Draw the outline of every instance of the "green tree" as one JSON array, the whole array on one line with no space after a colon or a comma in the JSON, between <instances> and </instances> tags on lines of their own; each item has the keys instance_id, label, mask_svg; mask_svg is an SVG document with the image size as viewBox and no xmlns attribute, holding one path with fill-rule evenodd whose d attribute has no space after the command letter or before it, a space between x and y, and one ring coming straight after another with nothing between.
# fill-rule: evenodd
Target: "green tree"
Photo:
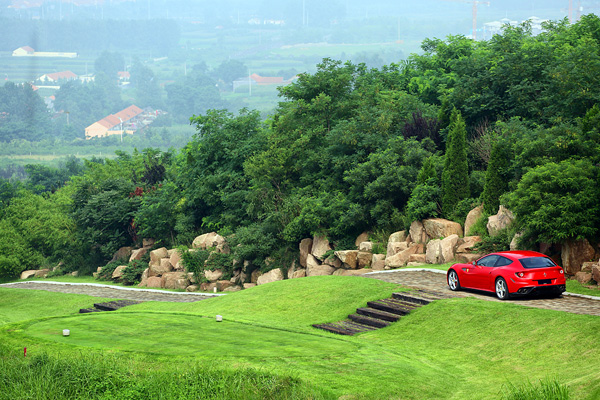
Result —
<instances>
[{"instance_id":1,"label":"green tree","mask_svg":"<svg viewBox=\"0 0 600 400\"><path fill-rule=\"evenodd\" d=\"M509 189L508 185L510 178L510 168L512 159L509 145L505 140L499 139L493 146L491 152L489 161L486 172L484 189L481 197L484 207L486 213L491 215L496 213L500 204L500 197Z\"/></svg>"},{"instance_id":2,"label":"green tree","mask_svg":"<svg viewBox=\"0 0 600 400\"><path fill-rule=\"evenodd\" d=\"M468 167L465 123L459 111L454 109L451 116L451 121L446 146L445 158L441 184L442 196L442 210L444 215L448 217L452 214L456 205L462 200L468 198L470 194L469 185L469 174Z\"/></svg>"},{"instance_id":3,"label":"green tree","mask_svg":"<svg viewBox=\"0 0 600 400\"><path fill-rule=\"evenodd\" d=\"M600 224L600 191L598 185L599 173L598 168L588 160L566 160L559 163L553 162L538 166L525 174L514 191L505 197L510 209L516 213L518 228L524 231L523 240L531 244L540 242L553 243L560 243L567 240L591 238L597 235Z\"/></svg>"}]
</instances>

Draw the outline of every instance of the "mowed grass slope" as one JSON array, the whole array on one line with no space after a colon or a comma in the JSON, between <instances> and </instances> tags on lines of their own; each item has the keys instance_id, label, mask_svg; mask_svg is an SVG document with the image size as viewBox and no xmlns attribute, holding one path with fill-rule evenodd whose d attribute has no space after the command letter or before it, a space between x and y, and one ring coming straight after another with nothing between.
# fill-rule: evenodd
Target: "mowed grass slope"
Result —
<instances>
[{"instance_id":1,"label":"mowed grass slope","mask_svg":"<svg viewBox=\"0 0 600 400\"><path fill-rule=\"evenodd\" d=\"M179 370L182 365L215 365L242 370L257 369L279 376L293 376L335 398L345 395L360 399L480 399L499 398L503 385L533 382L550 377L569 387L572 399L600 399L600 370L597 366L600 358L600 318L471 299L455 299L439 301L414 311L390 327L353 337L342 337L312 328L311 324L340 320L370 300L387 297L399 289L395 285L367 278L327 276L276 282L218 298L192 303L166 303L150 302L128 307L110 314L78 316L68 312L66 318L54 317L7 325L0 332L0 340L15 348L24 343L35 352L44 350L59 355L97 353L100 348L122 360L136 360L142 365L149 363L162 371ZM73 337L63 338L56 332L66 327L73 327ZM213 318L218 314L224 316L224 322L218 324ZM31 291L13 290L10 295L18 293ZM0 312L6 312L2 302Z\"/></svg>"}]
</instances>

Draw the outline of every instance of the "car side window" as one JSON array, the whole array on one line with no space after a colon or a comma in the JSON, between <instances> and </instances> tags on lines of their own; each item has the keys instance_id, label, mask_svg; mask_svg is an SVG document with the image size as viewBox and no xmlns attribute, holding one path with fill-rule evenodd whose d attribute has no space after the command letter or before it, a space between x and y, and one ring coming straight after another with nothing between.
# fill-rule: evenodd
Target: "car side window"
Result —
<instances>
[{"instance_id":1,"label":"car side window","mask_svg":"<svg viewBox=\"0 0 600 400\"><path fill-rule=\"evenodd\" d=\"M498 255L491 255L484 257L477 262L477 265L489 267L493 267L499 257Z\"/></svg>"},{"instance_id":2,"label":"car side window","mask_svg":"<svg viewBox=\"0 0 600 400\"><path fill-rule=\"evenodd\" d=\"M512 260L502 256L499 256L497 261L496 262L495 267L501 267L509 265L512 263Z\"/></svg>"}]
</instances>

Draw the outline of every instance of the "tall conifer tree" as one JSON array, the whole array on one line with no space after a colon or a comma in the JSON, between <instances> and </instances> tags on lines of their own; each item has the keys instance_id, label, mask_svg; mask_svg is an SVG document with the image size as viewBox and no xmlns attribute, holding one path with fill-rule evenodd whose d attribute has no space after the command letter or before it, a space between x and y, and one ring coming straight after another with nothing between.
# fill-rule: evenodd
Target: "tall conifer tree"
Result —
<instances>
[{"instance_id":1,"label":"tall conifer tree","mask_svg":"<svg viewBox=\"0 0 600 400\"><path fill-rule=\"evenodd\" d=\"M466 128L465 123L459 111L454 107L451 116L448 138L447 137L444 169L442 175L442 211L445 217L449 217L453 212L455 207L459 201L469 197L470 193L466 141Z\"/></svg>"},{"instance_id":2,"label":"tall conifer tree","mask_svg":"<svg viewBox=\"0 0 600 400\"><path fill-rule=\"evenodd\" d=\"M507 145L504 141L500 140L493 145L486 173L484 189L482 194L482 198L485 212L489 214L495 214L498 210L500 203L499 197L508 190L507 170L510 165L510 156Z\"/></svg>"}]
</instances>

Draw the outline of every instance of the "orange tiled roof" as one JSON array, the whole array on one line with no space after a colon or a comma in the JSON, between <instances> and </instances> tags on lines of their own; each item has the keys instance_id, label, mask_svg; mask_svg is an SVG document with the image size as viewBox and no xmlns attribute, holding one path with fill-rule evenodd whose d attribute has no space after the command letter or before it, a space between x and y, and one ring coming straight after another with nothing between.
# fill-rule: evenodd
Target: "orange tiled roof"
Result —
<instances>
[{"instance_id":1,"label":"orange tiled roof","mask_svg":"<svg viewBox=\"0 0 600 400\"><path fill-rule=\"evenodd\" d=\"M70 71L61 71L63 72L58 72L54 73L46 74L47 77L55 81L66 79L77 79L78 77L77 75Z\"/></svg>"},{"instance_id":2,"label":"orange tiled roof","mask_svg":"<svg viewBox=\"0 0 600 400\"><path fill-rule=\"evenodd\" d=\"M253 80L259 84L272 84L283 83L284 80L283 77L263 77L257 74L253 74L249 77Z\"/></svg>"}]
</instances>

